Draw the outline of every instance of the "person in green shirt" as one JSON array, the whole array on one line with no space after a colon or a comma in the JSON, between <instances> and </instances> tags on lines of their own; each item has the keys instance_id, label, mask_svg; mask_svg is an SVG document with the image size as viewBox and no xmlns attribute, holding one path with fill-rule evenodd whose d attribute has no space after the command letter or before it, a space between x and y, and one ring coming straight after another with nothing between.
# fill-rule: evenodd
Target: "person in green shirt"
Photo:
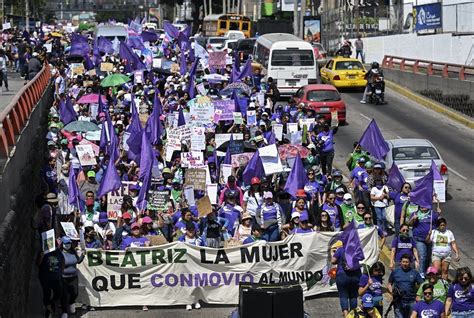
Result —
<instances>
[{"instance_id":1,"label":"person in green shirt","mask_svg":"<svg viewBox=\"0 0 474 318\"><path fill-rule=\"evenodd\" d=\"M357 214L357 209L353 202L353 199L351 194L349 193L345 193L343 198L343 202L340 206L342 211L343 218L344 218L343 222L344 226L348 225L354 218L354 215Z\"/></svg>"},{"instance_id":2,"label":"person in green shirt","mask_svg":"<svg viewBox=\"0 0 474 318\"><path fill-rule=\"evenodd\" d=\"M358 202L356 205L356 213L353 214L353 219L355 223L356 228L358 228L360 224L363 224L364 222L364 214L367 210L365 204L362 202Z\"/></svg>"},{"instance_id":3,"label":"person in green shirt","mask_svg":"<svg viewBox=\"0 0 474 318\"><path fill-rule=\"evenodd\" d=\"M356 167L359 158L364 157L367 161L370 159L368 155L365 151L363 151L359 143L358 142L354 142L354 149L352 153L349 156L348 160L346 161L346 165L349 171L351 171Z\"/></svg>"},{"instance_id":4,"label":"person in green shirt","mask_svg":"<svg viewBox=\"0 0 474 318\"><path fill-rule=\"evenodd\" d=\"M407 223L408 225L408 221L412 218L412 216L420 210L420 206L412 203L408 200L403 204L402 209L401 216L401 220L400 224Z\"/></svg>"},{"instance_id":5,"label":"person in green shirt","mask_svg":"<svg viewBox=\"0 0 474 318\"><path fill-rule=\"evenodd\" d=\"M433 285L433 300L438 300L444 303L446 302L447 294L449 287L449 283L441 278L439 276L438 271L435 266L431 266L427 269L426 276L426 280L420 285L416 295L416 300L417 302L423 299L423 287L427 284Z\"/></svg>"}]
</instances>

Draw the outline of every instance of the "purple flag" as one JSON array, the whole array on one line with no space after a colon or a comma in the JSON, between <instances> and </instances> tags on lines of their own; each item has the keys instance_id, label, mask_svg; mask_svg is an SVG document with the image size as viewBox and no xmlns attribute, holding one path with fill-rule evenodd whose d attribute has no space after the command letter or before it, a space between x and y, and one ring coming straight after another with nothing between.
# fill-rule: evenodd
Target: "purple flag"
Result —
<instances>
[{"instance_id":1,"label":"purple flag","mask_svg":"<svg viewBox=\"0 0 474 318\"><path fill-rule=\"evenodd\" d=\"M296 157L291 171L289 175L285 185L284 190L288 193L294 198L296 198L296 193L298 189L303 189L308 180L306 172L304 168L303 163L299 154L299 152Z\"/></svg>"},{"instance_id":2,"label":"purple flag","mask_svg":"<svg viewBox=\"0 0 474 318\"><path fill-rule=\"evenodd\" d=\"M84 199L79 189L77 182L77 176L72 164L71 164L69 172L68 183L68 203L77 207L81 205L80 202L85 200Z\"/></svg>"},{"instance_id":3,"label":"purple flag","mask_svg":"<svg viewBox=\"0 0 474 318\"><path fill-rule=\"evenodd\" d=\"M104 151L105 150L106 150L108 143L107 128L108 130L108 123L109 122L106 121L102 122L102 126L100 138L99 145L100 150Z\"/></svg>"},{"instance_id":4,"label":"purple flag","mask_svg":"<svg viewBox=\"0 0 474 318\"><path fill-rule=\"evenodd\" d=\"M142 135L142 129L136 109L135 108L134 97L132 94L132 103L130 107L132 108L132 122L126 131L131 134L130 135L127 141L129 148L128 155L129 159L133 160L138 163L140 160L141 147Z\"/></svg>"},{"instance_id":5,"label":"purple flag","mask_svg":"<svg viewBox=\"0 0 474 318\"><path fill-rule=\"evenodd\" d=\"M143 133L142 136L141 152L140 161L139 168L140 166L140 173L139 178L140 180L144 180L145 176L151 174L151 171L154 157L152 145L151 144L146 133Z\"/></svg>"},{"instance_id":6,"label":"purple flag","mask_svg":"<svg viewBox=\"0 0 474 318\"><path fill-rule=\"evenodd\" d=\"M112 161L115 162L119 157L119 151L118 144L119 142L115 132L115 130L109 116L107 114L107 118L109 126L109 130L110 144L107 150L107 153Z\"/></svg>"},{"instance_id":7,"label":"purple flag","mask_svg":"<svg viewBox=\"0 0 474 318\"><path fill-rule=\"evenodd\" d=\"M154 42L158 40L158 34L154 33L155 32L146 31L142 31L141 36L143 42Z\"/></svg>"},{"instance_id":8,"label":"purple flag","mask_svg":"<svg viewBox=\"0 0 474 318\"><path fill-rule=\"evenodd\" d=\"M113 158L109 158L109 161L104 175L101 180L101 182L99 188L97 192L97 197L100 198L106 195L107 193L120 189L121 185L121 180L117 172Z\"/></svg>"},{"instance_id":9,"label":"purple flag","mask_svg":"<svg viewBox=\"0 0 474 318\"><path fill-rule=\"evenodd\" d=\"M423 177L415 181L415 189L409 193L410 201L424 208L431 208L432 206L434 189L433 184L434 177L433 172L430 168L430 172Z\"/></svg>"},{"instance_id":10,"label":"purple flag","mask_svg":"<svg viewBox=\"0 0 474 318\"><path fill-rule=\"evenodd\" d=\"M398 167L394 162L392 166L390 169L387 181L387 185L397 192L400 191L400 190L402 186L405 182L405 180Z\"/></svg>"},{"instance_id":11,"label":"purple flag","mask_svg":"<svg viewBox=\"0 0 474 318\"><path fill-rule=\"evenodd\" d=\"M99 36L97 41L98 43L98 49L99 51L107 54L111 54L114 52L113 45L112 41L103 36Z\"/></svg>"},{"instance_id":12,"label":"purple flag","mask_svg":"<svg viewBox=\"0 0 474 318\"><path fill-rule=\"evenodd\" d=\"M234 63L232 71L232 82L239 82L244 78L250 76L251 76L252 72L251 60L252 59L248 58L241 71L235 63Z\"/></svg>"},{"instance_id":13,"label":"purple flag","mask_svg":"<svg viewBox=\"0 0 474 318\"><path fill-rule=\"evenodd\" d=\"M84 60L85 68L86 70L90 70L94 68L95 66L95 65L91 59L89 55L90 54L85 54L84 56Z\"/></svg>"},{"instance_id":14,"label":"purple flag","mask_svg":"<svg viewBox=\"0 0 474 318\"><path fill-rule=\"evenodd\" d=\"M184 126L186 123L184 115L183 108L181 108L179 109L178 122L178 127L180 126Z\"/></svg>"},{"instance_id":15,"label":"purple flag","mask_svg":"<svg viewBox=\"0 0 474 318\"><path fill-rule=\"evenodd\" d=\"M183 50L182 49L180 56L180 75L184 76L186 74L187 70L187 64L186 57Z\"/></svg>"},{"instance_id":16,"label":"purple flag","mask_svg":"<svg viewBox=\"0 0 474 318\"><path fill-rule=\"evenodd\" d=\"M169 22L168 21L164 21L163 24L163 28L166 34L167 33L170 37L174 38L178 38L179 34L179 29L177 28Z\"/></svg>"},{"instance_id":17,"label":"purple flag","mask_svg":"<svg viewBox=\"0 0 474 318\"><path fill-rule=\"evenodd\" d=\"M233 140L233 136L232 134L227 148L225 157L223 163L224 164L232 164L231 154L230 149L231 151L231 145L234 141Z\"/></svg>"},{"instance_id":18,"label":"purple flag","mask_svg":"<svg viewBox=\"0 0 474 318\"><path fill-rule=\"evenodd\" d=\"M71 40L70 52L68 53L71 55L79 55L83 56L89 54L90 48L88 43L88 39L84 36L81 35L77 33L72 33Z\"/></svg>"},{"instance_id":19,"label":"purple flag","mask_svg":"<svg viewBox=\"0 0 474 318\"><path fill-rule=\"evenodd\" d=\"M231 99L235 100L234 101L235 109L234 107L234 112L241 112L240 101L236 90L235 89L232 93Z\"/></svg>"},{"instance_id":20,"label":"purple flag","mask_svg":"<svg viewBox=\"0 0 474 318\"><path fill-rule=\"evenodd\" d=\"M127 40L127 45L132 48L134 48L140 50L144 49L145 47L143 43L142 38L137 36L129 36Z\"/></svg>"},{"instance_id":21,"label":"purple flag","mask_svg":"<svg viewBox=\"0 0 474 318\"><path fill-rule=\"evenodd\" d=\"M127 60L128 64L126 65L129 65L131 70L138 70L145 69L146 67L141 60L125 42L121 42L120 45L119 54L121 58Z\"/></svg>"},{"instance_id":22,"label":"purple flag","mask_svg":"<svg viewBox=\"0 0 474 318\"><path fill-rule=\"evenodd\" d=\"M268 135L269 136L266 136L267 141L269 145L274 144L276 144L276 137L274 132L272 131L270 131Z\"/></svg>"},{"instance_id":23,"label":"purple flag","mask_svg":"<svg viewBox=\"0 0 474 318\"><path fill-rule=\"evenodd\" d=\"M146 131L149 135L149 139L152 145L155 145L161 143L161 138L163 131L163 129L160 117L162 113L162 107L157 91L155 91L153 110L147 122Z\"/></svg>"},{"instance_id":24,"label":"purple flag","mask_svg":"<svg viewBox=\"0 0 474 318\"><path fill-rule=\"evenodd\" d=\"M261 178L266 175L265 174L263 164L259 155L259 151L256 151L249 162L248 163L242 175L245 185L249 185L251 184L251 180L253 177L257 177Z\"/></svg>"},{"instance_id":25,"label":"purple flag","mask_svg":"<svg viewBox=\"0 0 474 318\"><path fill-rule=\"evenodd\" d=\"M360 139L359 143L363 149L367 151L377 159L379 160L383 160L384 156L388 153L389 149L388 145L385 141L381 132L376 123L374 119L372 120Z\"/></svg>"},{"instance_id":26,"label":"purple flag","mask_svg":"<svg viewBox=\"0 0 474 318\"><path fill-rule=\"evenodd\" d=\"M94 42L93 49L93 58L95 65L95 66L99 66L101 62L101 57L98 42L97 38Z\"/></svg>"},{"instance_id":27,"label":"purple flag","mask_svg":"<svg viewBox=\"0 0 474 318\"><path fill-rule=\"evenodd\" d=\"M72 104L69 97L70 96L66 97L66 100L62 99L61 100L59 104L59 111L62 123L63 122L65 126L66 125L71 122L77 120L77 115L73 108Z\"/></svg>"},{"instance_id":28,"label":"purple flag","mask_svg":"<svg viewBox=\"0 0 474 318\"><path fill-rule=\"evenodd\" d=\"M348 269L356 269L360 268L360 262L365 259L364 253L362 249L357 229L355 227L354 222L351 222L344 230L339 236L339 240L341 240L343 244L343 247L345 251L345 258Z\"/></svg>"},{"instance_id":29,"label":"purple flag","mask_svg":"<svg viewBox=\"0 0 474 318\"><path fill-rule=\"evenodd\" d=\"M433 179L436 180L443 180L443 178L434 160L431 161L431 166L430 168L433 173Z\"/></svg>"},{"instance_id":30,"label":"purple flag","mask_svg":"<svg viewBox=\"0 0 474 318\"><path fill-rule=\"evenodd\" d=\"M195 77L199 58L196 58L193 63L191 67L189 75L190 77L189 85L188 90L188 94L191 100L192 99L195 97Z\"/></svg>"}]
</instances>

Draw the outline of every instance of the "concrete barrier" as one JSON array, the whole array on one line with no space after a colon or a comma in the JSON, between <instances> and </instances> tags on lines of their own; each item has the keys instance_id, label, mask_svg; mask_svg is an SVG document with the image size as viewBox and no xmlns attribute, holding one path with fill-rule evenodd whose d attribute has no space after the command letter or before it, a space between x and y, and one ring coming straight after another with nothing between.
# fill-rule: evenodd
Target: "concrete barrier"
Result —
<instances>
[{"instance_id":1,"label":"concrete barrier","mask_svg":"<svg viewBox=\"0 0 474 318\"><path fill-rule=\"evenodd\" d=\"M42 183L39 171L44 163L46 151L45 136L47 132L47 115L53 101L53 86L49 85L43 92L37 92L38 103L33 105L27 122L16 142L0 179L0 308L0 317L26 317L27 303L32 260L35 252L35 243L39 237L36 228L36 197L41 194Z\"/></svg>"}]
</instances>

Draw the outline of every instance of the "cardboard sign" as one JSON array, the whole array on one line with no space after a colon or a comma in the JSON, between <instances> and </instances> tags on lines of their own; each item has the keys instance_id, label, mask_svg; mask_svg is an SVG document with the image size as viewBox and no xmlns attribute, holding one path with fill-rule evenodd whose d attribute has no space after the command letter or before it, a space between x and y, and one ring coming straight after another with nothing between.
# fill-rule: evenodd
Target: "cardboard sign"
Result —
<instances>
[{"instance_id":1,"label":"cardboard sign","mask_svg":"<svg viewBox=\"0 0 474 318\"><path fill-rule=\"evenodd\" d=\"M206 192L208 197L209 197L211 204L217 204L218 202L217 189L218 191L218 184L207 184L206 187Z\"/></svg>"},{"instance_id":2,"label":"cardboard sign","mask_svg":"<svg viewBox=\"0 0 474 318\"><path fill-rule=\"evenodd\" d=\"M168 204L170 200L170 195L169 191L164 191L150 190L148 191L147 208L150 210L163 211L167 211L168 209Z\"/></svg>"},{"instance_id":3,"label":"cardboard sign","mask_svg":"<svg viewBox=\"0 0 474 318\"><path fill-rule=\"evenodd\" d=\"M84 74L85 70L84 65L82 64L75 64L72 68L72 73L73 77L75 75L80 75Z\"/></svg>"},{"instance_id":4,"label":"cardboard sign","mask_svg":"<svg viewBox=\"0 0 474 318\"><path fill-rule=\"evenodd\" d=\"M242 113L238 112L234 112L233 115L234 124L239 125L241 125L243 122Z\"/></svg>"},{"instance_id":5,"label":"cardboard sign","mask_svg":"<svg viewBox=\"0 0 474 318\"><path fill-rule=\"evenodd\" d=\"M206 170L204 169L190 168L192 169L187 169L185 175L185 185L191 185L196 190L200 190L205 191L206 189Z\"/></svg>"},{"instance_id":6,"label":"cardboard sign","mask_svg":"<svg viewBox=\"0 0 474 318\"><path fill-rule=\"evenodd\" d=\"M80 240L80 238L79 234L76 229L73 223L71 222L60 222L61 226L62 227L64 231L66 236L70 237L73 240Z\"/></svg>"},{"instance_id":7,"label":"cardboard sign","mask_svg":"<svg viewBox=\"0 0 474 318\"><path fill-rule=\"evenodd\" d=\"M244 151L244 140L233 140L228 143L228 148L230 152L231 155L243 153Z\"/></svg>"},{"instance_id":8,"label":"cardboard sign","mask_svg":"<svg viewBox=\"0 0 474 318\"><path fill-rule=\"evenodd\" d=\"M164 245L170 243L166 240L165 236L161 235L150 235L146 236L150 242L150 246L157 246Z\"/></svg>"},{"instance_id":9,"label":"cardboard sign","mask_svg":"<svg viewBox=\"0 0 474 318\"><path fill-rule=\"evenodd\" d=\"M193 99L187 103L190 108L190 112L189 112L191 119L191 123L195 122L196 124L205 125L212 123L214 120L214 105L211 99L207 96L204 96Z\"/></svg>"},{"instance_id":10,"label":"cardboard sign","mask_svg":"<svg viewBox=\"0 0 474 318\"><path fill-rule=\"evenodd\" d=\"M269 175L282 172L283 168L280 157L278 154L278 150L275 144L264 147L258 149L259 153L264 169L266 175Z\"/></svg>"},{"instance_id":11,"label":"cardboard sign","mask_svg":"<svg viewBox=\"0 0 474 318\"><path fill-rule=\"evenodd\" d=\"M208 197L207 195L202 198L198 200L197 199L196 205L199 213L199 217L204 217L211 213L212 211L212 207L209 196Z\"/></svg>"},{"instance_id":12,"label":"cardboard sign","mask_svg":"<svg viewBox=\"0 0 474 318\"><path fill-rule=\"evenodd\" d=\"M162 66L162 59L160 58L155 58L152 60L152 64L153 68L161 68Z\"/></svg>"},{"instance_id":13,"label":"cardboard sign","mask_svg":"<svg viewBox=\"0 0 474 318\"><path fill-rule=\"evenodd\" d=\"M41 233L42 243L42 249L45 255L46 254L52 252L57 249L56 248L56 244L55 235L54 229L52 229Z\"/></svg>"},{"instance_id":14,"label":"cardboard sign","mask_svg":"<svg viewBox=\"0 0 474 318\"><path fill-rule=\"evenodd\" d=\"M186 199L187 203L189 206L193 206L195 205L194 188L191 186L185 186L183 189L184 196Z\"/></svg>"},{"instance_id":15,"label":"cardboard sign","mask_svg":"<svg viewBox=\"0 0 474 318\"><path fill-rule=\"evenodd\" d=\"M331 110L331 127L337 127L339 125L338 114L337 110L333 110L332 112Z\"/></svg>"},{"instance_id":16,"label":"cardboard sign","mask_svg":"<svg viewBox=\"0 0 474 318\"><path fill-rule=\"evenodd\" d=\"M92 145L88 144L80 144L75 146L76 150L81 166L92 166L97 164L97 163Z\"/></svg>"},{"instance_id":17,"label":"cardboard sign","mask_svg":"<svg viewBox=\"0 0 474 318\"><path fill-rule=\"evenodd\" d=\"M302 130L303 128L303 126L306 125L308 129L310 128L313 123L314 125L315 119L313 118L306 118L304 119L300 119L299 121L299 125Z\"/></svg>"},{"instance_id":18,"label":"cardboard sign","mask_svg":"<svg viewBox=\"0 0 474 318\"><path fill-rule=\"evenodd\" d=\"M86 74L88 74L90 76L96 76L96 69L92 69L86 72Z\"/></svg>"},{"instance_id":19,"label":"cardboard sign","mask_svg":"<svg viewBox=\"0 0 474 318\"><path fill-rule=\"evenodd\" d=\"M171 65L170 72L173 73L179 73L180 69L180 68L179 64L174 63Z\"/></svg>"},{"instance_id":20,"label":"cardboard sign","mask_svg":"<svg viewBox=\"0 0 474 318\"><path fill-rule=\"evenodd\" d=\"M121 211L121 207L123 202L123 196L129 194L129 187L132 185L136 184L136 182L124 181L122 181L122 187L119 189L115 191L109 192L107 195L107 209L108 219L111 220L117 220L118 212Z\"/></svg>"},{"instance_id":21,"label":"cardboard sign","mask_svg":"<svg viewBox=\"0 0 474 318\"><path fill-rule=\"evenodd\" d=\"M114 66L112 63L106 63L104 62L100 64L100 71L105 72L111 72L113 70Z\"/></svg>"},{"instance_id":22,"label":"cardboard sign","mask_svg":"<svg viewBox=\"0 0 474 318\"><path fill-rule=\"evenodd\" d=\"M90 145L92 148L95 156L98 156L100 151L100 147L94 143L86 139L84 139L79 142L79 145ZM89 136L96 137L97 137L97 134L93 134ZM100 140L100 135L99 138L98 140ZM96 131L99 132L100 134L100 131ZM86 135L87 137L87 134Z\"/></svg>"},{"instance_id":23,"label":"cardboard sign","mask_svg":"<svg viewBox=\"0 0 474 318\"><path fill-rule=\"evenodd\" d=\"M287 123L287 133L289 134L295 132L299 131L298 130L298 123Z\"/></svg>"},{"instance_id":24,"label":"cardboard sign","mask_svg":"<svg viewBox=\"0 0 474 318\"><path fill-rule=\"evenodd\" d=\"M254 154L253 152L245 152L247 153L243 153L235 154L231 156L232 160L232 167L235 168L242 167L248 164L248 163Z\"/></svg>"},{"instance_id":25,"label":"cardboard sign","mask_svg":"<svg viewBox=\"0 0 474 318\"><path fill-rule=\"evenodd\" d=\"M223 51L219 51L217 52L209 52L209 59L208 61L209 67L217 69L221 69L226 67L226 60L227 52Z\"/></svg>"},{"instance_id":26,"label":"cardboard sign","mask_svg":"<svg viewBox=\"0 0 474 318\"><path fill-rule=\"evenodd\" d=\"M222 164L221 167L221 175L222 177L221 182L222 184L226 184L228 179L228 177L232 175L232 165L230 164Z\"/></svg>"}]
</instances>

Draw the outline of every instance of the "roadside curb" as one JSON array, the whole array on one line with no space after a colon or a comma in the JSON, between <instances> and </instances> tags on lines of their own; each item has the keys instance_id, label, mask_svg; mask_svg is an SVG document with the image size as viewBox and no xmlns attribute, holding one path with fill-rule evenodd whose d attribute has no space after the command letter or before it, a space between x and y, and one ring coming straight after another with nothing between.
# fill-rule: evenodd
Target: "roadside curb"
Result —
<instances>
[{"instance_id":1,"label":"roadside curb","mask_svg":"<svg viewBox=\"0 0 474 318\"><path fill-rule=\"evenodd\" d=\"M442 114L459 123L469 128L474 128L474 120L464 115L453 110L448 109L448 107L412 91L395 83L385 79L386 86L396 92L412 100L425 107L433 110L438 113Z\"/></svg>"}]
</instances>

